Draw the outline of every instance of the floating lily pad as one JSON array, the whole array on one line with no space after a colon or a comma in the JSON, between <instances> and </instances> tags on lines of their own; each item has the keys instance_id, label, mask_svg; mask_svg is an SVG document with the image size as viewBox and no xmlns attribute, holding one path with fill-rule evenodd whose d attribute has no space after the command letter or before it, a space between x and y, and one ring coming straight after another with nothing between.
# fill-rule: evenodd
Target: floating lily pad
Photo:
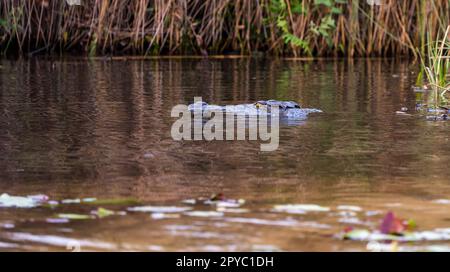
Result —
<instances>
[{"instance_id":1,"label":"floating lily pad","mask_svg":"<svg viewBox=\"0 0 450 272\"><path fill-rule=\"evenodd\" d=\"M221 201L213 202L209 203L207 202L204 204L212 204L218 206L216 207L227 208L237 208L241 206L245 203L245 200L241 199L237 200L229 201L231 200L225 201Z\"/></svg>"},{"instance_id":2,"label":"floating lily pad","mask_svg":"<svg viewBox=\"0 0 450 272\"><path fill-rule=\"evenodd\" d=\"M399 218L392 212L388 212L383 219L379 229L381 233L388 234L401 234L406 231L410 231L414 229L416 225L415 221L411 219L407 220L404 220Z\"/></svg>"},{"instance_id":3,"label":"floating lily pad","mask_svg":"<svg viewBox=\"0 0 450 272\"><path fill-rule=\"evenodd\" d=\"M443 204L447 205L450 204L450 200L448 199L435 199L437 200L433 200L432 202L438 204Z\"/></svg>"},{"instance_id":4,"label":"floating lily pad","mask_svg":"<svg viewBox=\"0 0 450 272\"><path fill-rule=\"evenodd\" d=\"M94 197L90 198L84 198L83 197L82 202L86 203L93 202L97 201L97 198L92 198Z\"/></svg>"},{"instance_id":5,"label":"floating lily pad","mask_svg":"<svg viewBox=\"0 0 450 272\"><path fill-rule=\"evenodd\" d=\"M352 211L342 210L338 212L335 214L341 217L356 217L357 215L357 213Z\"/></svg>"},{"instance_id":6,"label":"floating lily pad","mask_svg":"<svg viewBox=\"0 0 450 272\"><path fill-rule=\"evenodd\" d=\"M450 251L450 247L446 245L433 245L417 246L401 245L396 241L389 243L382 243L374 241L367 243L366 249L370 251L379 252L448 252Z\"/></svg>"},{"instance_id":7,"label":"floating lily pad","mask_svg":"<svg viewBox=\"0 0 450 272\"><path fill-rule=\"evenodd\" d=\"M92 211L91 214L93 214L99 217L100 218L101 218L113 215L117 212L110 210L109 210L101 207L96 210Z\"/></svg>"},{"instance_id":8,"label":"floating lily pad","mask_svg":"<svg viewBox=\"0 0 450 272\"><path fill-rule=\"evenodd\" d=\"M181 202L185 204L195 205L197 202L197 200L196 199L186 199Z\"/></svg>"},{"instance_id":9,"label":"floating lily pad","mask_svg":"<svg viewBox=\"0 0 450 272\"><path fill-rule=\"evenodd\" d=\"M274 211L279 212L283 212L297 214L303 214L309 212L326 212L330 211L330 208L321 206L314 204L289 204L285 205L275 205L274 207Z\"/></svg>"},{"instance_id":10,"label":"floating lily pad","mask_svg":"<svg viewBox=\"0 0 450 272\"><path fill-rule=\"evenodd\" d=\"M343 217L338 220L339 223L342 223L356 225L366 225L369 224L365 222L360 220L359 218L355 217Z\"/></svg>"},{"instance_id":11,"label":"floating lily pad","mask_svg":"<svg viewBox=\"0 0 450 272\"><path fill-rule=\"evenodd\" d=\"M284 220L272 220L256 218L236 217L231 217L229 218L225 218L225 221L229 222L238 223L244 223L257 225L278 226L282 226L293 227L298 226L298 221L290 219Z\"/></svg>"},{"instance_id":12,"label":"floating lily pad","mask_svg":"<svg viewBox=\"0 0 450 272\"><path fill-rule=\"evenodd\" d=\"M330 225L318 223L313 221L305 221L301 222L290 218L286 219L276 220L272 220L256 218L236 217L224 218L226 222L240 223L244 223L258 225L276 226L293 227L300 227L318 229L329 229Z\"/></svg>"},{"instance_id":13,"label":"floating lily pad","mask_svg":"<svg viewBox=\"0 0 450 272\"><path fill-rule=\"evenodd\" d=\"M137 212L142 212L161 213L176 213L188 211L193 209L191 207L187 207L167 206L138 206L136 207L131 207L127 209L128 211Z\"/></svg>"},{"instance_id":14,"label":"floating lily pad","mask_svg":"<svg viewBox=\"0 0 450 272\"><path fill-rule=\"evenodd\" d=\"M192 211L190 212L185 212L184 214L189 216L202 217L222 217L224 214L222 212L212 211Z\"/></svg>"},{"instance_id":15,"label":"floating lily pad","mask_svg":"<svg viewBox=\"0 0 450 272\"><path fill-rule=\"evenodd\" d=\"M46 221L47 223L56 224L61 224L70 222L71 221L67 218L47 218Z\"/></svg>"},{"instance_id":16,"label":"floating lily pad","mask_svg":"<svg viewBox=\"0 0 450 272\"><path fill-rule=\"evenodd\" d=\"M111 250L116 249L116 246L113 244L97 240L90 240L76 239L53 235L39 235L30 233L20 232L12 232L5 235L8 239L22 243L35 243L44 244L61 247L67 248L70 246L78 246L84 249L89 248L105 250Z\"/></svg>"},{"instance_id":17,"label":"floating lily pad","mask_svg":"<svg viewBox=\"0 0 450 272\"><path fill-rule=\"evenodd\" d=\"M365 214L366 216L370 217L382 214L384 212L377 210L369 210L371 211L366 211Z\"/></svg>"},{"instance_id":18,"label":"floating lily pad","mask_svg":"<svg viewBox=\"0 0 450 272\"><path fill-rule=\"evenodd\" d=\"M361 241L395 241L406 242L429 241L446 241L450 240L450 233L444 232L438 229L431 231L405 232L401 235L385 234L378 231L371 231L364 229L356 229L345 233L342 237L346 239Z\"/></svg>"},{"instance_id":19,"label":"floating lily pad","mask_svg":"<svg viewBox=\"0 0 450 272\"><path fill-rule=\"evenodd\" d=\"M26 197L40 203L45 202L49 200L49 197L46 195L42 194L39 194L35 195L30 195Z\"/></svg>"},{"instance_id":20,"label":"floating lily pad","mask_svg":"<svg viewBox=\"0 0 450 272\"><path fill-rule=\"evenodd\" d=\"M14 223L0 223L0 227L6 229L13 229L15 227Z\"/></svg>"},{"instance_id":21,"label":"floating lily pad","mask_svg":"<svg viewBox=\"0 0 450 272\"><path fill-rule=\"evenodd\" d=\"M72 220L81 220L92 219L92 217L91 215L77 214L65 213L64 214L60 214L56 215L60 218L62 218Z\"/></svg>"},{"instance_id":22,"label":"floating lily pad","mask_svg":"<svg viewBox=\"0 0 450 272\"><path fill-rule=\"evenodd\" d=\"M337 209L340 210L349 211L358 212L362 211L362 208L358 206L348 205L341 205L337 206Z\"/></svg>"},{"instance_id":23,"label":"floating lily pad","mask_svg":"<svg viewBox=\"0 0 450 272\"><path fill-rule=\"evenodd\" d=\"M78 199L65 199L60 202L63 204L76 204L81 203L81 199L77 198Z\"/></svg>"},{"instance_id":24,"label":"floating lily pad","mask_svg":"<svg viewBox=\"0 0 450 272\"><path fill-rule=\"evenodd\" d=\"M30 197L15 196L11 196L5 193L1 195L0 196L0 207L6 207L27 208L32 208L40 205L45 201L43 197L29 196ZM48 200L48 196L46 199Z\"/></svg>"},{"instance_id":25,"label":"floating lily pad","mask_svg":"<svg viewBox=\"0 0 450 272\"><path fill-rule=\"evenodd\" d=\"M236 208L229 208L223 207L219 207L218 206L217 211L221 212L232 213L246 213L250 211L248 209Z\"/></svg>"},{"instance_id":26,"label":"floating lily pad","mask_svg":"<svg viewBox=\"0 0 450 272\"><path fill-rule=\"evenodd\" d=\"M18 248L18 244L12 243L10 243L0 242L0 248L6 248L10 249L9 248L13 249L14 248ZM0 68L1 70L1 66Z\"/></svg>"},{"instance_id":27,"label":"floating lily pad","mask_svg":"<svg viewBox=\"0 0 450 272\"><path fill-rule=\"evenodd\" d=\"M173 214L161 213L152 213L151 216L153 219L170 219L179 218L180 216L179 214L175 214L171 213Z\"/></svg>"},{"instance_id":28,"label":"floating lily pad","mask_svg":"<svg viewBox=\"0 0 450 272\"><path fill-rule=\"evenodd\" d=\"M141 203L135 199L131 198L119 198L117 199L89 199L87 202L84 198L83 203L87 204L98 205L137 205Z\"/></svg>"},{"instance_id":29,"label":"floating lily pad","mask_svg":"<svg viewBox=\"0 0 450 272\"><path fill-rule=\"evenodd\" d=\"M50 206L55 206L59 205L59 202L55 200L51 200L46 203L47 204Z\"/></svg>"},{"instance_id":30,"label":"floating lily pad","mask_svg":"<svg viewBox=\"0 0 450 272\"><path fill-rule=\"evenodd\" d=\"M344 239L354 240L361 241L369 241L388 240L394 240L398 237L397 236L379 233L380 232L373 233L368 230L364 229L356 229L345 233L343 236Z\"/></svg>"}]
</instances>

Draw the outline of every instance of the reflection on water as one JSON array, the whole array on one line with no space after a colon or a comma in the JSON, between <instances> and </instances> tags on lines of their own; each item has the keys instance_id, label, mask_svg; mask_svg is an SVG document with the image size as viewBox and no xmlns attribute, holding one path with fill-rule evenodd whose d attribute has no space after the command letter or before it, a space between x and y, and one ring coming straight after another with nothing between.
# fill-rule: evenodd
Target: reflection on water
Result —
<instances>
[{"instance_id":1,"label":"reflection on water","mask_svg":"<svg viewBox=\"0 0 450 272\"><path fill-rule=\"evenodd\" d=\"M253 59L192 60L165 59L148 61L103 60L93 61L75 60L55 61L40 59L26 61L0 60L0 191L14 195L47 194L53 199L85 197L110 198L131 197L146 203L177 205L184 199L222 192L227 196L246 199L250 212L221 219L186 217L156 221L144 214L134 214L97 220L54 225L43 222L55 212L44 208L25 210L0 208L0 224L11 226L0 231L0 249L65 250L63 243L77 238L93 250L259 250L263 248L286 250L363 250L366 244L335 240L332 236L349 224L330 219L332 215L289 216L270 213L269 209L273 204L312 203L329 206L344 204L358 205L368 210L394 210L407 218L412 217L424 228L450 227L447 214L449 206L432 203L433 199L450 199L450 183L448 123L444 122L428 122L420 118L394 115L402 107L415 108L414 94L411 88L416 78L413 64L386 60L332 61L259 60ZM264 99L293 100L306 107L322 109L325 113L313 116L298 126L281 125L280 146L276 152L261 153L258 142L244 141L172 141L170 129L174 119L169 116L173 105L192 103L194 96L200 96L207 102L221 104L247 103ZM307 222L332 226L326 230ZM289 220L297 222L290 227Z\"/></svg>"}]
</instances>

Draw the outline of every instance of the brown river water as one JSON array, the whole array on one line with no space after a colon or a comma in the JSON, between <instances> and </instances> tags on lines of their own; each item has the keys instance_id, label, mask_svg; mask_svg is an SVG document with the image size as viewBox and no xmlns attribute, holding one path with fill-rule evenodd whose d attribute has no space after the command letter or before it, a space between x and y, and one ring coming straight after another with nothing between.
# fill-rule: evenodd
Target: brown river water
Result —
<instances>
[{"instance_id":1,"label":"brown river water","mask_svg":"<svg viewBox=\"0 0 450 272\"><path fill-rule=\"evenodd\" d=\"M367 241L343 240L340 234L349 227L376 230L388 210L400 218L415 219L418 232L450 228L450 156L449 123L444 121L427 121L418 115L406 116L394 114L403 106L413 110L416 102L412 87L416 81L417 64L388 60L323 60L315 61L250 59L246 58L226 59L82 60L78 59L50 60L36 58L31 60L0 60L0 192L15 196L45 194L60 205L42 205L30 208L0 207L0 251L66 251L79 245L81 250L120 251L357 251L373 250ZM280 147L274 152L261 152L259 143L252 141L173 141L169 131L175 119L169 115L173 105L192 103L194 96L202 96L204 101L220 104L248 103L262 99L295 100L303 106L322 109L325 113L312 115L299 125L280 125ZM214 206L186 204L183 200L209 196L219 192L228 198L246 200L242 206L223 211ZM405 243L380 243L390 250L450 250L449 239L425 240ZM192 212L154 213L129 211L130 206L187 206ZM315 204L325 209L294 213L275 210L275 205ZM90 216L100 207L116 213L109 216ZM87 219L80 218L58 219L63 214L88 215Z\"/></svg>"}]
</instances>

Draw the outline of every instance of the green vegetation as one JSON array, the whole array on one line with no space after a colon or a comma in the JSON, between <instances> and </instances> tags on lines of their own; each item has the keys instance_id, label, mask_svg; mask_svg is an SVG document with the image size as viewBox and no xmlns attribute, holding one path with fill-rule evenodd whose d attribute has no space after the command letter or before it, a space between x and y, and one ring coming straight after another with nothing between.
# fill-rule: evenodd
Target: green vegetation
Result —
<instances>
[{"instance_id":1,"label":"green vegetation","mask_svg":"<svg viewBox=\"0 0 450 272\"><path fill-rule=\"evenodd\" d=\"M367 1L357 0L261 0L257 1L237 0L185 0L181 1L165 0L139 0L135 1L117 0L105 1L83 0L81 6L70 6L64 1L34 0L26 1L0 0L0 49L3 54L20 53L56 53L73 52L90 56L108 54L158 55L163 54L220 54L227 53L250 54L257 52L266 52L273 55L308 56L383 56L416 55L416 48L420 48L421 53L425 52L426 32L434 37L439 29L443 29L449 20L450 1L430 0L381 1L381 5L371 4Z\"/></svg>"},{"instance_id":2,"label":"green vegetation","mask_svg":"<svg viewBox=\"0 0 450 272\"><path fill-rule=\"evenodd\" d=\"M427 57L425 60L422 56L422 65L432 92L432 96L430 96L428 102L434 106L435 110L440 106L446 105L448 101L446 94L450 87L450 82L448 73L450 66L450 43L449 38L450 26L448 26L443 36L439 36L434 42L429 33L428 37L427 52Z\"/></svg>"}]
</instances>

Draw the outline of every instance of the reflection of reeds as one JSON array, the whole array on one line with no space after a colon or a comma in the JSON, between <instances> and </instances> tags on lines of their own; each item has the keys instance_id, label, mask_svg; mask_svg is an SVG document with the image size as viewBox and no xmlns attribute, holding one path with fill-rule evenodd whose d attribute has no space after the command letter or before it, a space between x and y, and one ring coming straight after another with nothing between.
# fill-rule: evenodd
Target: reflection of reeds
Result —
<instances>
[{"instance_id":1,"label":"reflection of reeds","mask_svg":"<svg viewBox=\"0 0 450 272\"><path fill-rule=\"evenodd\" d=\"M310 54L319 55L375 56L415 54L414 47L424 50L425 32L434 37L449 21L449 1L440 0L408 0L402 1L384 0L380 6L372 6L361 0L335 1L323 1L319 4L312 0L235 0L138 0L134 1L122 0L82 0L82 6L68 6L65 1L47 0L31 0L27 1L7 0L0 0L0 47L2 52L18 51L35 52L56 52L73 50L93 54L123 53L130 54L194 54L221 53L228 51L246 54L257 51L298 56Z\"/></svg>"}]
</instances>

